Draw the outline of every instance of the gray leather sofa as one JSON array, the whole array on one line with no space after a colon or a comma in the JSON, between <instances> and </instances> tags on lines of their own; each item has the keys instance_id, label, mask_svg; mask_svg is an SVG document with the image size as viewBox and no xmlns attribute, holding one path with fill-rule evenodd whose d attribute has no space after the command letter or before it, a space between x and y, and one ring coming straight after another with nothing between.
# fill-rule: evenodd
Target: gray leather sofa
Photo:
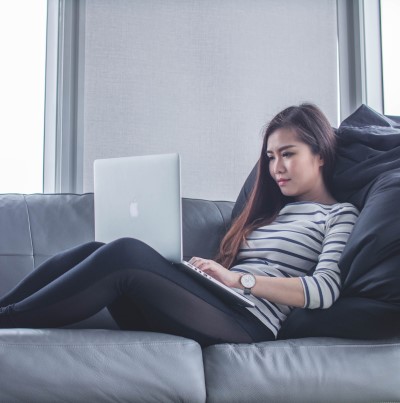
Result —
<instances>
[{"instance_id":1,"label":"gray leather sofa","mask_svg":"<svg viewBox=\"0 0 400 403\"><path fill-rule=\"evenodd\" d=\"M258 402L387 402L400 401L400 338L375 341L328 338L308 338L239 345L230 344L216 345L203 349L194 341L165 334L119 331L107 311L103 311L91 318L65 329L0 329L0 402ZM93 194L73 194L35 195L6 194L0 196L0 294L4 293L47 258L60 251L94 239ZM219 241L229 224L233 203L183 199L184 253L188 259L192 254L213 258Z\"/></svg>"}]
</instances>

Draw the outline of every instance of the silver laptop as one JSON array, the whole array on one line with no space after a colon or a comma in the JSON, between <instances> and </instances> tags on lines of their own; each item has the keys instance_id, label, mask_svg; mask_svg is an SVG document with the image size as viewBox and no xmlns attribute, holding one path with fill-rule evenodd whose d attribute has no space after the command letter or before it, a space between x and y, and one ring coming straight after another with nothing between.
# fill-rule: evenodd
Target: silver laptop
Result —
<instances>
[{"instance_id":1,"label":"silver laptop","mask_svg":"<svg viewBox=\"0 0 400 403\"><path fill-rule=\"evenodd\" d=\"M138 239L151 246L167 259L192 274L200 281L213 288L221 297L230 302L249 307L255 307L254 303L240 293L226 286L182 259L182 212L180 174L180 159L178 154L164 154L94 160L95 240L107 243L122 237L130 237Z\"/></svg>"}]
</instances>

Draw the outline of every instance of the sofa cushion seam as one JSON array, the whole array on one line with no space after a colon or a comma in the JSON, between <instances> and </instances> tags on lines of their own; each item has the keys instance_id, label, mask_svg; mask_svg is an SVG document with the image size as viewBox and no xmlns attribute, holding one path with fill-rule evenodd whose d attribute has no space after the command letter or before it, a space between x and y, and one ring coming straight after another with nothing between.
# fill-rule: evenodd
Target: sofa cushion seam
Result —
<instances>
[{"instance_id":1,"label":"sofa cushion seam","mask_svg":"<svg viewBox=\"0 0 400 403\"><path fill-rule=\"evenodd\" d=\"M221 217L221 219L224 225L225 233L227 232L228 228L227 222L226 221L224 217L220 208L217 203L214 202L214 204L218 211Z\"/></svg>"},{"instance_id":2,"label":"sofa cushion seam","mask_svg":"<svg viewBox=\"0 0 400 403\"><path fill-rule=\"evenodd\" d=\"M26 196L24 193L23 197L26 209L27 215L28 224L30 241L32 253L31 255L33 260L33 270L35 267L35 261L34 248L33 244L32 231L30 219L29 209L26 198Z\"/></svg>"}]
</instances>

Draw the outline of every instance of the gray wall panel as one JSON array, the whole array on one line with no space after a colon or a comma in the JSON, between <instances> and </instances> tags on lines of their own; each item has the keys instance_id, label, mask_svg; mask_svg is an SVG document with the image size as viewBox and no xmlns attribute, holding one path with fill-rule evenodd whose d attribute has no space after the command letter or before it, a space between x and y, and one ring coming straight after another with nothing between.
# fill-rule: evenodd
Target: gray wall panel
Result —
<instances>
[{"instance_id":1,"label":"gray wall panel","mask_svg":"<svg viewBox=\"0 0 400 403\"><path fill-rule=\"evenodd\" d=\"M93 190L93 160L100 158L170 152L180 152L182 157L183 196L211 199L235 200L244 180L258 157L263 125L276 113L288 105L308 101L318 104L327 114L333 125L337 125L337 43L336 0L145 0L86 0L85 50L84 127L84 192Z\"/></svg>"}]
</instances>

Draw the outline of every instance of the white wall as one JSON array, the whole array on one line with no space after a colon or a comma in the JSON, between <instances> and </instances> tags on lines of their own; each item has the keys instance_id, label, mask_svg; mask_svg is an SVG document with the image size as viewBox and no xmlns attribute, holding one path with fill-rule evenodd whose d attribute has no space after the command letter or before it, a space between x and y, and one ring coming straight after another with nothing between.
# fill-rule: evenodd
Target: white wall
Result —
<instances>
[{"instance_id":1,"label":"white wall","mask_svg":"<svg viewBox=\"0 0 400 403\"><path fill-rule=\"evenodd\" d=\"M336 0L86 0L84 112L84 191L93 191L93 160L99 158L158 153L179 152L182 158L182 188L184 197L235 200L242 184L258 157L262 126L284 107L308 100L319 105L328 116L333 126L337 124L337 41Z\"/></svg>"}]
</instances>

